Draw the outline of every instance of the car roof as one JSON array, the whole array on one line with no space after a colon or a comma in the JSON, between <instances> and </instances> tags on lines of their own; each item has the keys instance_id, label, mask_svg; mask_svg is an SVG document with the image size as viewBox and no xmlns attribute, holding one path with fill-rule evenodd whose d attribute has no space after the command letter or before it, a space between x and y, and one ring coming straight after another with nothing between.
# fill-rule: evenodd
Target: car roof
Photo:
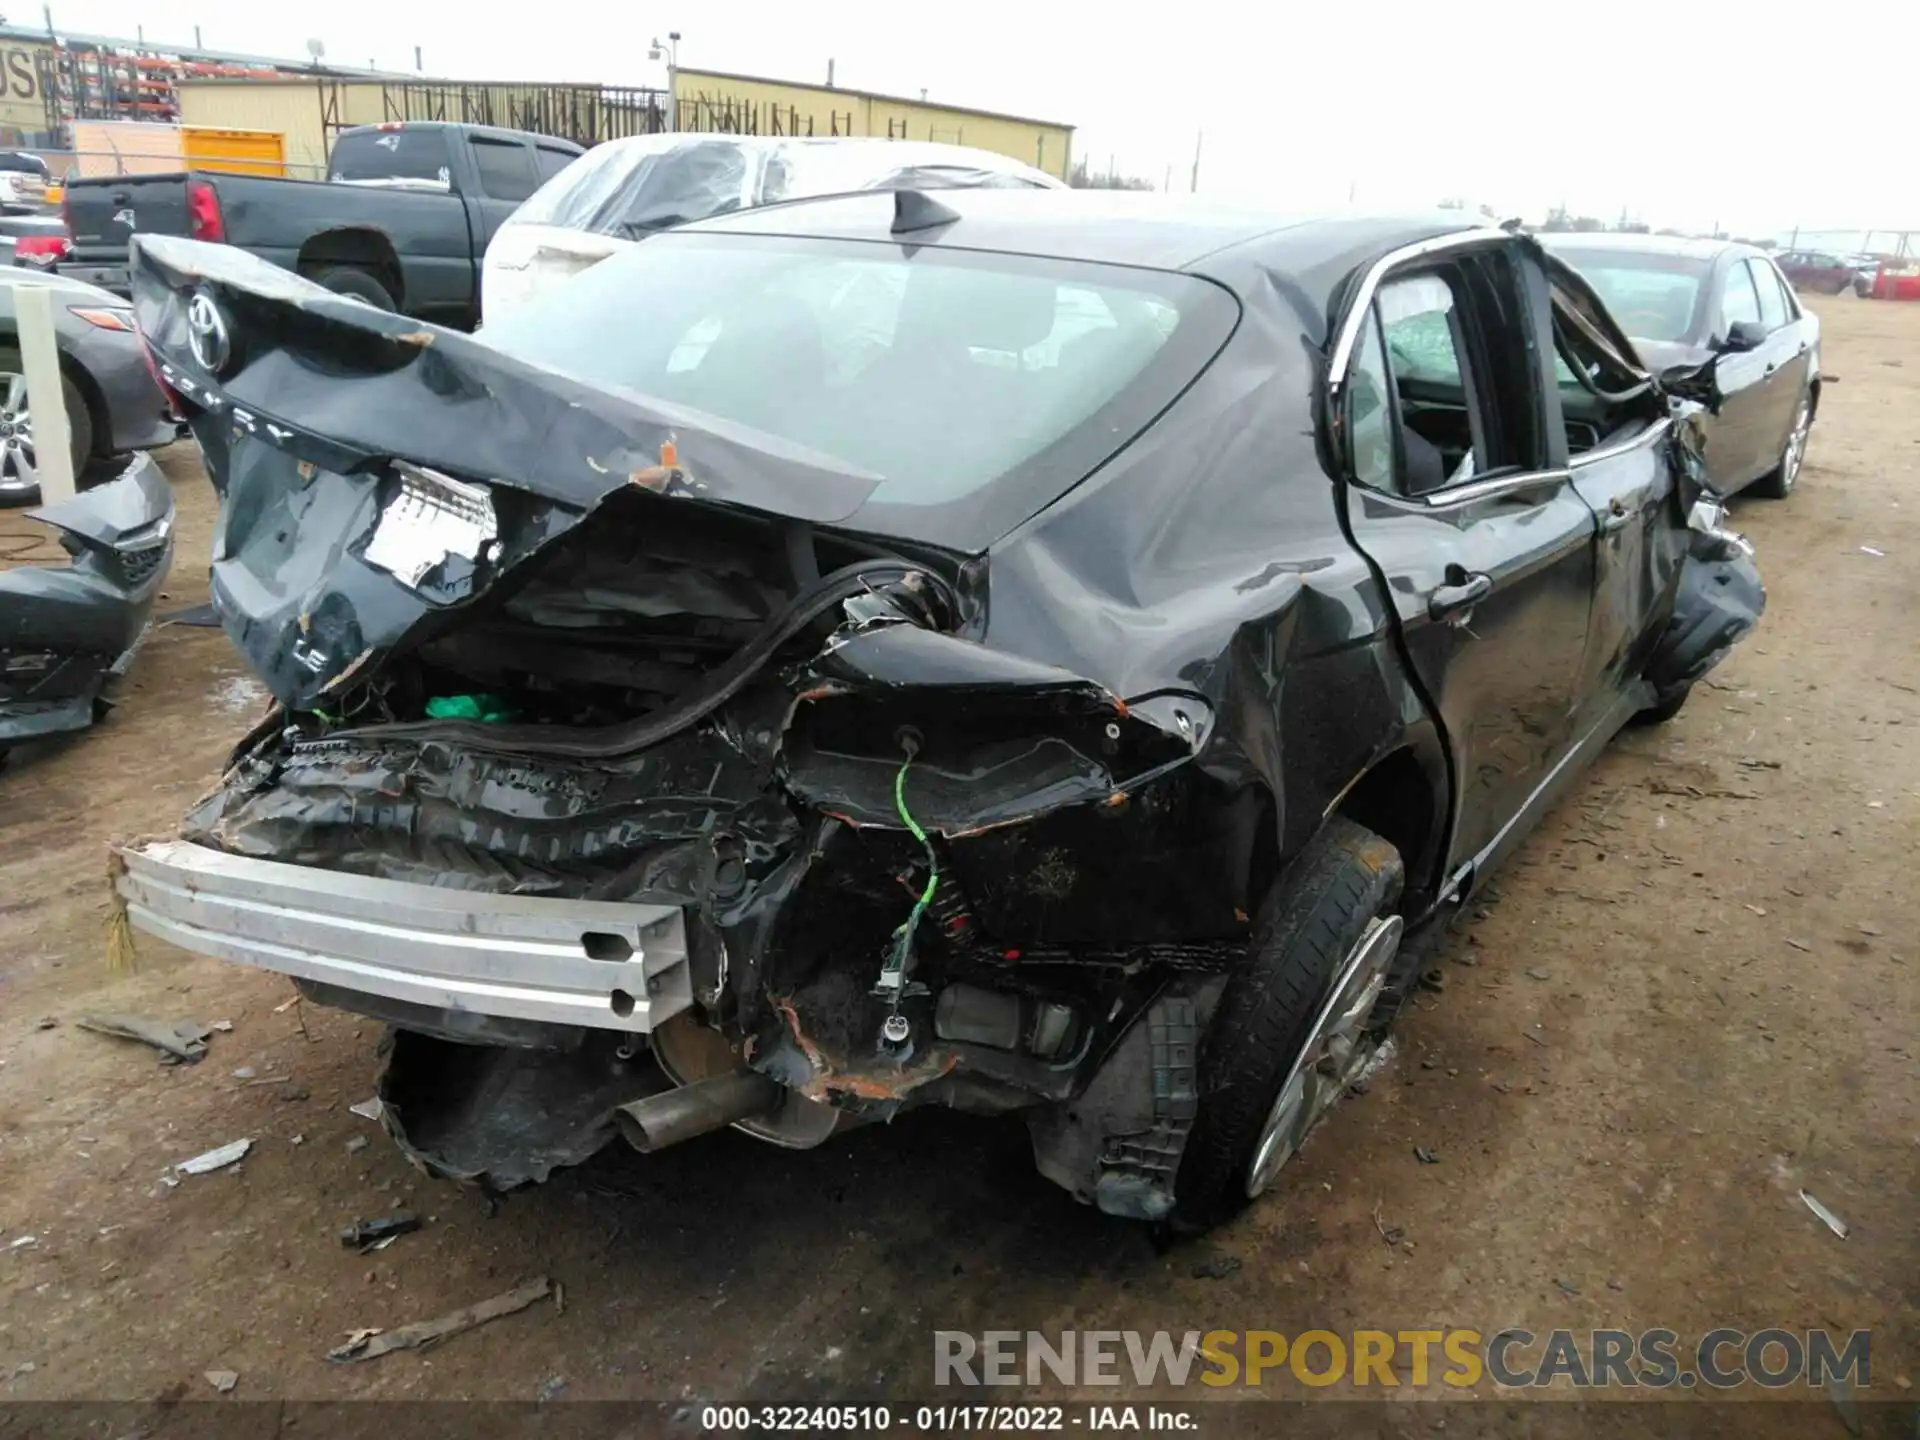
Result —
<instances>
[{"instance_id":1,"label":"car roof","mask_svg":"<svg viewBox=\"0 0 1920 1440\"><path fill-rule=\"evenodd\" d=\"M1586 251L1610 250L1677 255L1710 261L1730 251L1742 254L1762 253L1753 246L1737 241L1631 232L1611 232L1573 231L1537 234L1537 238L1550 249L1576 249Z\"/></svg>"},{"instance_id":2,"label":"car roof","mask_svg":"<svg viewBox=\"0 0 1920 1440\"><path fill-rule=\"evenodd\" d=\"M1334 257L1379 254L1437 235L1479 228L1474 218L1455 212L1420 215L1379 215L1364 213L1295 214L1152 193L1094 190L1040 191L979 189L928 191L928 198L958 216L954 222L895 237L890 230L896 204L892 192L828 196L773 204L690 223L679 231L870 240L898 239L913 244L1172 270L1195 268L1210 257L1257 243L1262 267L1285 272L1319 271Z\"/></svg>"}]
</instances>

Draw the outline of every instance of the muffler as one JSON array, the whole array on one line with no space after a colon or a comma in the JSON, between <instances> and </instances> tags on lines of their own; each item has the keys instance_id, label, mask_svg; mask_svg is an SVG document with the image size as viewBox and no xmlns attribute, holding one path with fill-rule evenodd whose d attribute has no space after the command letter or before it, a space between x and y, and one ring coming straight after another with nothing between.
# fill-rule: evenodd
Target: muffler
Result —
<instances>
[{"instance_id":1,"label":"muffler","mask_svg":"<svg viewBox=\"0 0 1920 1440\"><path fill-rule=\"evenodd\" d=\"M786 1097L786 1088L759 1072L743 1069L682 1086L620 1106L614 1116L623 1136L638 1150L651 1153L776 1109Z\"/></svg>"}]
</instances>

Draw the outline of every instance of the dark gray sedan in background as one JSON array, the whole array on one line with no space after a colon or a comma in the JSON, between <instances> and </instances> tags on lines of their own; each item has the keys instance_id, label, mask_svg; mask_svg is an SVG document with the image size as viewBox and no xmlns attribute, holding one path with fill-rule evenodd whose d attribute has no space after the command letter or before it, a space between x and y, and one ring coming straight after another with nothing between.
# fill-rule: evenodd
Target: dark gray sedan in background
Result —
<instances>
[{"instance_id":1,"label":"dark gray sedan in background","mask_svg":"<svg viewBox=\"0 0 1920 1440\"><path fill-rule=\"evenodd\" d=\"M94 286L48 273L9 267L0 286L0 505L33 504L40 500L39 456L35 446L33 420L39 406L28 399L15 316L14 286L43 286L52 288L55 331L63 369L62 399L67 412L76 478L83 484L87 463L121 452L146 449L170 443L179 433L169 405L145 357L126 301Z\"/></svg>"},{"instance_id":2,"label":"dark gray sedan in background","mask_svg":"<svg viewBox=\"0 0 1920 1440\"><path fill-rule=\"evenodd\" d=\"M1713 375L1720 398L1717 412L1704 418L1706 460L1715 488L1725 496L1748 486L1767 498L1785 498L1797 481L1820 397L1819 320L1800 303L1792 287L1764 251L1744 244L1643 234L1589 234L1540 236L1556 255L1575 266L1600 295L1655 375L1697 368L1719 357Z\"/></svg>"}]
</instances>

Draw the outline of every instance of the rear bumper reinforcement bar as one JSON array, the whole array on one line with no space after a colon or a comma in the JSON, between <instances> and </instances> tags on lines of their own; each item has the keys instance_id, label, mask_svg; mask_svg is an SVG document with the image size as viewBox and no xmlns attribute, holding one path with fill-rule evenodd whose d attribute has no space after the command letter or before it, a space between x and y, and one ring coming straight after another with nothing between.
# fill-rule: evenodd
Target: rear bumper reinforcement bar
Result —
<instances>
[{"instance_id":1,"label":"rear bumper reinforcement bar","mask_svg":"<svg viewBox=\"0 0 1920 1440\"><path fill-rule=\"evenodd\" d=\"M237 856L181 841L162 841L123 850L116 886L134 926L190 951L355 991L442 1009L620 1031L649 1031L692 1003L684 915L677 907L515 896L447 889Z\"/></svg>"}]
</instances>

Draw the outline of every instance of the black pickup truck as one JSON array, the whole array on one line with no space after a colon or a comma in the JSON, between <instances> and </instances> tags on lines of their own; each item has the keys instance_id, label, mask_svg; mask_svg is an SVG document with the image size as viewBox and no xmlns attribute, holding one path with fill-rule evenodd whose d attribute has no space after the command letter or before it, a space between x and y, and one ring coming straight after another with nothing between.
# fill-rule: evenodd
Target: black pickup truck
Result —
<instances>
[{"instance_id":1,"label":"black pickup truck","mask_svg":"<svg viewBox=\"0 0 1920 1440\"><path fill-rule=\"evenodd\" d=\"M133 234L171 234L232 244L338 292L411 315L469 328L479 316L481 261L495 230L531 193L583 152L573 142L531 133L455 123L406 121L353 128L336 138L324 183L205 171L79 179L66 188L65 215L74 250L59 267L62 273L126 295L129 242Z\"/></svg>"}]
</instances>

